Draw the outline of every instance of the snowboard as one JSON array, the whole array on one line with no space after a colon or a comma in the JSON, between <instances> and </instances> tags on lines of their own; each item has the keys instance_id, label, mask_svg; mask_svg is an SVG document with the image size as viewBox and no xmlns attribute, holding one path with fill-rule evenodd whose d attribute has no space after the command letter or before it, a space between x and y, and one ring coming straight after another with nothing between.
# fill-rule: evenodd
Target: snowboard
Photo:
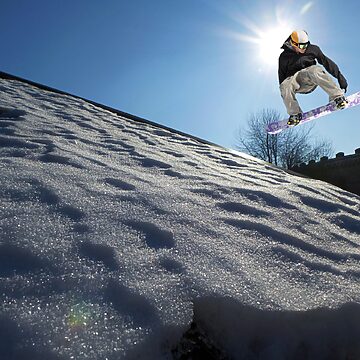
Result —
<instances>
[{"instance_id":1,"label":"snowboard","mask_svg":"<svg viewBox=\"0 0 360 360\"><path fill-rule=\"evenodd\" d=\"M321 106L312 110L303 113L303 118L297 126L308 122L318 118L332 113L336 111L341 110L336 108L334 100L326 105ZM271 123L267 125L266 129L267 133L272 134L277 134L284 130L288 128L294 127L294 125L287 125L288 118L283 120ZM346 96L347 104L345 109L351 107L356 106L360 104L360 91L353 94L347 97Z\"/></svg>"}]
</instances>

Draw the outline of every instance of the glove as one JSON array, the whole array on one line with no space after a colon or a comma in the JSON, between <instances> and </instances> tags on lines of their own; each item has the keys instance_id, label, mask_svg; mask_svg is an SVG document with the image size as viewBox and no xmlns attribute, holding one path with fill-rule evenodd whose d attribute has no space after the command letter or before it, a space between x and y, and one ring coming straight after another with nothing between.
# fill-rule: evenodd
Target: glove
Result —
<instances>
[{"instance_id":1,"label":"glove","mask_svg":"<svg viewBox=\"0 0 360 360\"><path fill-rule=\"evenodd\" d=\"M348 85L346 80L344 76L341 74L339 74L339 76L338 80L340 88L344 90L345 94L346 93Z\"/></svg>"}]
</instances>

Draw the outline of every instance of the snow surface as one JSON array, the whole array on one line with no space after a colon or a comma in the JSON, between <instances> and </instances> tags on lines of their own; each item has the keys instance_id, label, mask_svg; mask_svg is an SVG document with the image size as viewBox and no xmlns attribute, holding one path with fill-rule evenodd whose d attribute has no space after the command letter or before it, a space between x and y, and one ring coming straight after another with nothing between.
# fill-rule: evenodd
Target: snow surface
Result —
<instances>
[{"instance_id":1,"label":"snow surface","mask_svg":"<svg viewBox=\"0 0 360 360\"><path fill-rule=\"evenodd\" d=\"M192 138L151 125L127 119L77 98L43 90L19 81L0 80L0 107L8 109L0 114L0 289L1 299L0 322L0 359L172 359L172 351L194 319L215 344L232 359L360 359L360 197L326 183L292 175L246 155L199 142Z\"/></svg>"}]
</instances>

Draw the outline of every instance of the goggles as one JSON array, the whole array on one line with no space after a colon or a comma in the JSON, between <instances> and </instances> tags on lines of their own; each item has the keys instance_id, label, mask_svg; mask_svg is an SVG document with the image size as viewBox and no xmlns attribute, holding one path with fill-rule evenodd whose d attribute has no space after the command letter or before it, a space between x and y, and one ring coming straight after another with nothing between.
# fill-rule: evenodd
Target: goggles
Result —
<instances>
[{"instance_id":1,"label":"goggles","mask_svg":"<svg viewBox=\"0 0 360 360\"><path fill-rule=\"evenodd\" d=\"M294 41L291 38L291 42L292 44L300 49L306 49L308 47L309 43L310 42L302 43L298 43Z\"/></svg>"}]
</instances>

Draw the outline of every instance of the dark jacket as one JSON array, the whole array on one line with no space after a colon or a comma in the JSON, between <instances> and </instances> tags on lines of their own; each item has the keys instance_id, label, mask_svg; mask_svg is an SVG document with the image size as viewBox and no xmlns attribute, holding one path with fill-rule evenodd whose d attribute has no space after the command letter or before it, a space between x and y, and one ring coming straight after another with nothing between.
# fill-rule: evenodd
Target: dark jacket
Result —
<instances>
[{"instance_id":1,"label":"dark jacket","mask_svg":"<svg viewBox=\"0 0 360 360\"><path fill-rule=\"evenodd\" d=\"M296 53L292 48L289 42L290 37L283 45L281 48L285 50L280 54L279 61L278 75L280 84L288 77L292 76L300 70L316 64L318 63L324 66L327 71L338 80L339 84L342 89L347 89L347 81L341 73L338 67L332 60L325 56L321 50L317 45L309 44L304 54Z\"/></svg>"}]
</instances>

